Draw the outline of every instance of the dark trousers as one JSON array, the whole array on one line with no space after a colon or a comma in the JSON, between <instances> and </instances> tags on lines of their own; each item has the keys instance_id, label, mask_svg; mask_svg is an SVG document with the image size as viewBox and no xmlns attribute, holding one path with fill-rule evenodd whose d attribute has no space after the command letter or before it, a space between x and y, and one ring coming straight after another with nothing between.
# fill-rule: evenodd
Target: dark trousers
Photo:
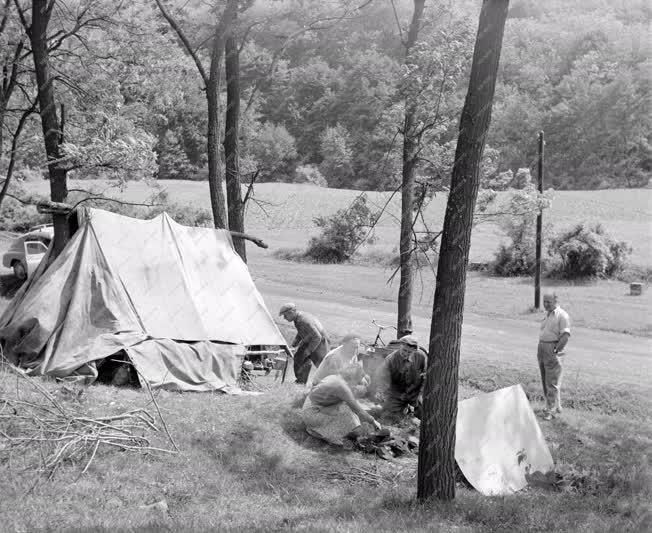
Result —
<instances>
[{"instance_id":1,"label":"dark trousers","mask_svg":"<svg viewBox=\"0 0 652 533\"><path fill-rule=\"evenodd\" d=\"M324 339L312 353L306 353L302 351L297 352L294 356L294 372L297 383L306 384L311 370L311 363L318 367L329 350L328 340Z\"/></svg>"}]
</instances>

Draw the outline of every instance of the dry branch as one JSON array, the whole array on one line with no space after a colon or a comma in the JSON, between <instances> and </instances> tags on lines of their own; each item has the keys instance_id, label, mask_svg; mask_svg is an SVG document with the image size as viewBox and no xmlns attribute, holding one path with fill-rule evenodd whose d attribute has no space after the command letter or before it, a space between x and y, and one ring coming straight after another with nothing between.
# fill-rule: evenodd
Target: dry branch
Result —
<instances>
[{"instance_id":1,"label":"dry branch","mask_svg":"<svg viewBox=\"0 0 652 533\"><path fill-rule=\"evenodd\" d=\"M109 201L127 205L154 207L162 204L153 204L126 202L108 197L99 196L97 197L87 198L72 206L70 204L45 200L40 200L35 204L39 213L47 214L68 215L75 210L78 205L85 201L94 200L98 200ZM248 240L252 242L261 248L267 249L268 245L261 239L250 234L233 231L229 231L232 238ZM18 200L25 204L32 205L32 201L24 200L8 195L9 196Z\"/></svg>"},{"instance_id":2,"label":"dry branch","mask_svg":"<svg viewBox=\"0 0 652 533\"><path fill-rule=\"evenodd\" d=\"M81 467L80 476L87 472L101 448L108 449L112 448L140 453L177 453L178 449L157 406L157 412L167 435L175 449L169 449L153 446L146 434L150 431L159 432L155 419L149 412L141 408L133 409L119 414L96 417L85 415L59 401L34 378L29 377L23 370L13 365L3 357L0 349L0 359L5 370L16 374L18 380L32 387L36 393L36 397L26 397L19 387L10 395L6 389L0 392L0 463L9 468L11 477L17 474L26 479L31 476L35 478L29 490L33 490L42 479L51 479L58 469L65 465L72 465Z\"/></svg>"}]
</instances>

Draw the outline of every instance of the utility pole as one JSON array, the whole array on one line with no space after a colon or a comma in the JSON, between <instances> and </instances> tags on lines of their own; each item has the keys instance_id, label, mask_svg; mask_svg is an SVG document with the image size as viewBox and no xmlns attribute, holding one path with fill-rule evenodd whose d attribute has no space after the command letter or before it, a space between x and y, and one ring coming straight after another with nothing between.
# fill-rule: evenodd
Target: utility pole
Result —
<instances>
[{"instance_id":1,"label":"utility pole","mask_svg":"<svg viewBox=\"0 0 652 533\"><path fill-rule=\"evenodd\" d=\"M536 257L535 280L535 292L534 305L536 309L540 309L541 266L542 246L542 208L537 215L536 230ZM543 194L544 164L544 132L540 131L538 135L538 169L537 176L539 193Z\"/></svg>"}]
</instances>

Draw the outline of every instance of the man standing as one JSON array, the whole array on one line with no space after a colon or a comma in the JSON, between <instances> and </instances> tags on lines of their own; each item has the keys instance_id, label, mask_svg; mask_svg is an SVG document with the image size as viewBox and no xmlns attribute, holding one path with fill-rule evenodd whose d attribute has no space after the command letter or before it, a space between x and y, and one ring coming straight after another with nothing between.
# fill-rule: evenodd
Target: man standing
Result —
<instances>
[{"instance_id":1,"label":"man standing","mask_svg":"<svg viewBox=\"0 0 652 533\"><path fill-rule=\"evenodd\" d=\"M291 344L292 348L296 348L294 354L294 371L297 383L306 384L308 379L311 367L311 361L317 368L329 350L327 335L321 323L313 316L308 313L297 311L295 303L287 303L280 308L279 315L289 322L293 322L297 330L297 334Z\"/></svg>"},{"instance_id":2,"label":"man standing","mask_svg":"<svg viewBox=\"0 0 652 533\"><path fill-rule=\"evenodd\" d=\"M570 319L568 313L557 304L557 296L553 293L544 294L543 301L544 307L547 313L541 324L537 355L544 395L546 402L546 409L543 416L544 420L551 420L555 413L561 413L560 391L562 374L561 356L570 336Z\"/></svg>"}]
</instances>

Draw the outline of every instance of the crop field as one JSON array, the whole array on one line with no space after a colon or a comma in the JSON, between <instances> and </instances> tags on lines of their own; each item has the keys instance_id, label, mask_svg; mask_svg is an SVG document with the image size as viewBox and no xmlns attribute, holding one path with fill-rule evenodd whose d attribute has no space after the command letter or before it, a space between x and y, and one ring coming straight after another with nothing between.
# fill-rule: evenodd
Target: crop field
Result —
<instances>
[{"instance_id":1,"label":"crop field","mask_svg":"<svg viewBox=\"0 0 652 533\"><path fill-rule=\"evenodd\" d=\"M314 217L330 215L347 206L359 195L359 191L321 188L302 184L264 183L256 185L254 197L259 203L250 203L245 220L247 229L267 239L274 248L302 248L311 234L315 232ZM544 224L557 228L566 227L581 221L601 222L616 237L633 245L632 263L643 266L652 265L652 189L617 189L593 191L560 191L554 193L552 206L544 215ZM89 180L79 181L71 180L69 187L102 191L106 195L134 202L145 202L160 190L166 191L170 202L210 208L207 182L196 182L169 180L151 183L130 181L123 190L103 181ZM369 205L379 210L388 204L374 231L375 243L366 247L365 254L391 253L397 246L400 209L400 195L386 192L367 192ZM493 224L483 223L474 229L470 260L483 262L491 260L503 236L501 230ZM442 194L436 196L428 206L425 217L432 230L437 230L442 222L445 208L446 196ZM47 182L31 182L25 186L30 192L47 194L48 188Z\"/></svg>"}]
</instances>

